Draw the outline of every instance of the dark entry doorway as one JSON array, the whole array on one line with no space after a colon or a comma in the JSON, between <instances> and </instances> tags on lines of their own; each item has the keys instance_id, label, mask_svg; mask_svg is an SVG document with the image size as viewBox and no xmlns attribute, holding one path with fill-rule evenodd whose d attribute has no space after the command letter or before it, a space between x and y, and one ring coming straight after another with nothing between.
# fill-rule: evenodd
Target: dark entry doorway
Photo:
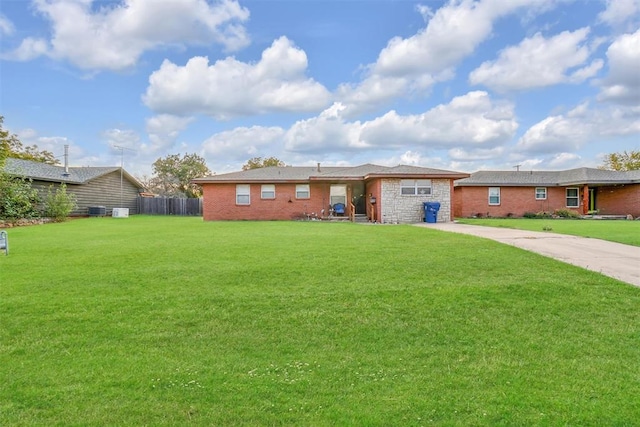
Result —
<instances>
[{"instance_id":1,"label":"dark entry doorway","mask_svg":"<svg viewBox=\"0 0 640 427\"><path fill-rule=\"evenodd\" d=\"M355 207L355 214L366 214L366 205L365 186L364 182L360 182L352 184L351 189L351 200Z\"/></svg>"}]
</instances>

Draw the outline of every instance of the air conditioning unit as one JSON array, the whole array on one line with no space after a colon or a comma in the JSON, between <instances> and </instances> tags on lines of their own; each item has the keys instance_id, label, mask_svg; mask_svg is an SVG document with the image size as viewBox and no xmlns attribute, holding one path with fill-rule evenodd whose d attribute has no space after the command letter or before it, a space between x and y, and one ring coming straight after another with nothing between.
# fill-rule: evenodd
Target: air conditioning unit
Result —
<instances>
[{"instance_id":1,"label":"air conditioning unit","mask_svg":"<svg viewBox=\"0 0 640 427\"><path fill-rule=\"evenodd\" d=\"M92 206L88 208L88 212L89 216L106 216L106 207L104 206Z\"/></svg>"},{"instance_id":2,"label":"air conditioning unit","mask_svg":"<svg viewBox=\"0 0 640 427\"><path fill-rule=\"evenodd\" d=\"M112 213L112 217L117 218L128 218L129 216L129 208L113 208Z\"/></svg>"}]
</instances>

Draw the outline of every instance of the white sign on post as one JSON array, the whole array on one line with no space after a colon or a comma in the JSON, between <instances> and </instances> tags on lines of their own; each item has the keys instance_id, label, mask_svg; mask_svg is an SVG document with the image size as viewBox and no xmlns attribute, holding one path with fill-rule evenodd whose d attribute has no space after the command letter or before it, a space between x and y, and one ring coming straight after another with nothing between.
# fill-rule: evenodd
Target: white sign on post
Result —
<instances>
[{"instance_id":1,"label":"white sign on post","mask_svg":"<svg viewBox=\"0 0 640 427\"><path fill-rule=\"evenodd\" d=\"M8 236L6 232L7 231L0 231L0 251L5 251L5 255L8 255L9 248L8 241Z\"/></svg>"}]
</instances>

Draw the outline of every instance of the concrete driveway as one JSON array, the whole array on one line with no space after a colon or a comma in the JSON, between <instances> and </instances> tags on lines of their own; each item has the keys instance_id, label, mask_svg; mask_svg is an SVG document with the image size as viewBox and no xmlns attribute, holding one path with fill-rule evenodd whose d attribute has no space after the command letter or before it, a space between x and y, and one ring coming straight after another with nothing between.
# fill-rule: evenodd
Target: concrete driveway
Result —
<instances>
[{"instance_id":1,"label":"concrete driveway","mask_svg":"<svg viewBox=\"0 0 640 427\"><path fill-rule=\"evenodd\" d=\"M468 225L451 222L449 223L421 223L417 225L438 230L472 235L486 238L534 252L571 264L609 276L636 286L640 287L640 247L633 246L596 239L544 232L538 232L503 228Z\"/></svg>"}]
</instances>

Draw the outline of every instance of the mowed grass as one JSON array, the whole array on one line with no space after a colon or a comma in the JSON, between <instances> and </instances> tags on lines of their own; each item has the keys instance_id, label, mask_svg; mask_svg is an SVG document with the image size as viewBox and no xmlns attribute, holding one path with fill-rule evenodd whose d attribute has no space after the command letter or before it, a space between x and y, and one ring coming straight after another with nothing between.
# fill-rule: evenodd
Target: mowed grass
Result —
<instances>
[{"instance_id":1,"label":"mowed grass","mask_svg":"<svg viewBox=\"0 0 640 427\"><path fill-rule=\"evenodd\" d=\"M556 233L601 239L636 246L640 246L640 221L618 220L566 219L534 219L510 218L506 219L488 218L479 219L461 218L455 220L461 223L475 225L510 228L534 231L548 231Z\"/></svg>"},{"instance_id":2,"label":"mowed grass","mask_svg":"<svg viewBox=\"0 0 640 427\"><path fill-rule=\"evenodd\" d=\"M634 425L640 418L640 289L604 276L488 240L412 226L374 226L312 222L204 222L198 218L136 216L126 219L98 218L9 230L11 255L0 257L0 374L0 425L297 425L322 426L353 425L382 426L457 425Z\"/></svg>"}]
</instances>

